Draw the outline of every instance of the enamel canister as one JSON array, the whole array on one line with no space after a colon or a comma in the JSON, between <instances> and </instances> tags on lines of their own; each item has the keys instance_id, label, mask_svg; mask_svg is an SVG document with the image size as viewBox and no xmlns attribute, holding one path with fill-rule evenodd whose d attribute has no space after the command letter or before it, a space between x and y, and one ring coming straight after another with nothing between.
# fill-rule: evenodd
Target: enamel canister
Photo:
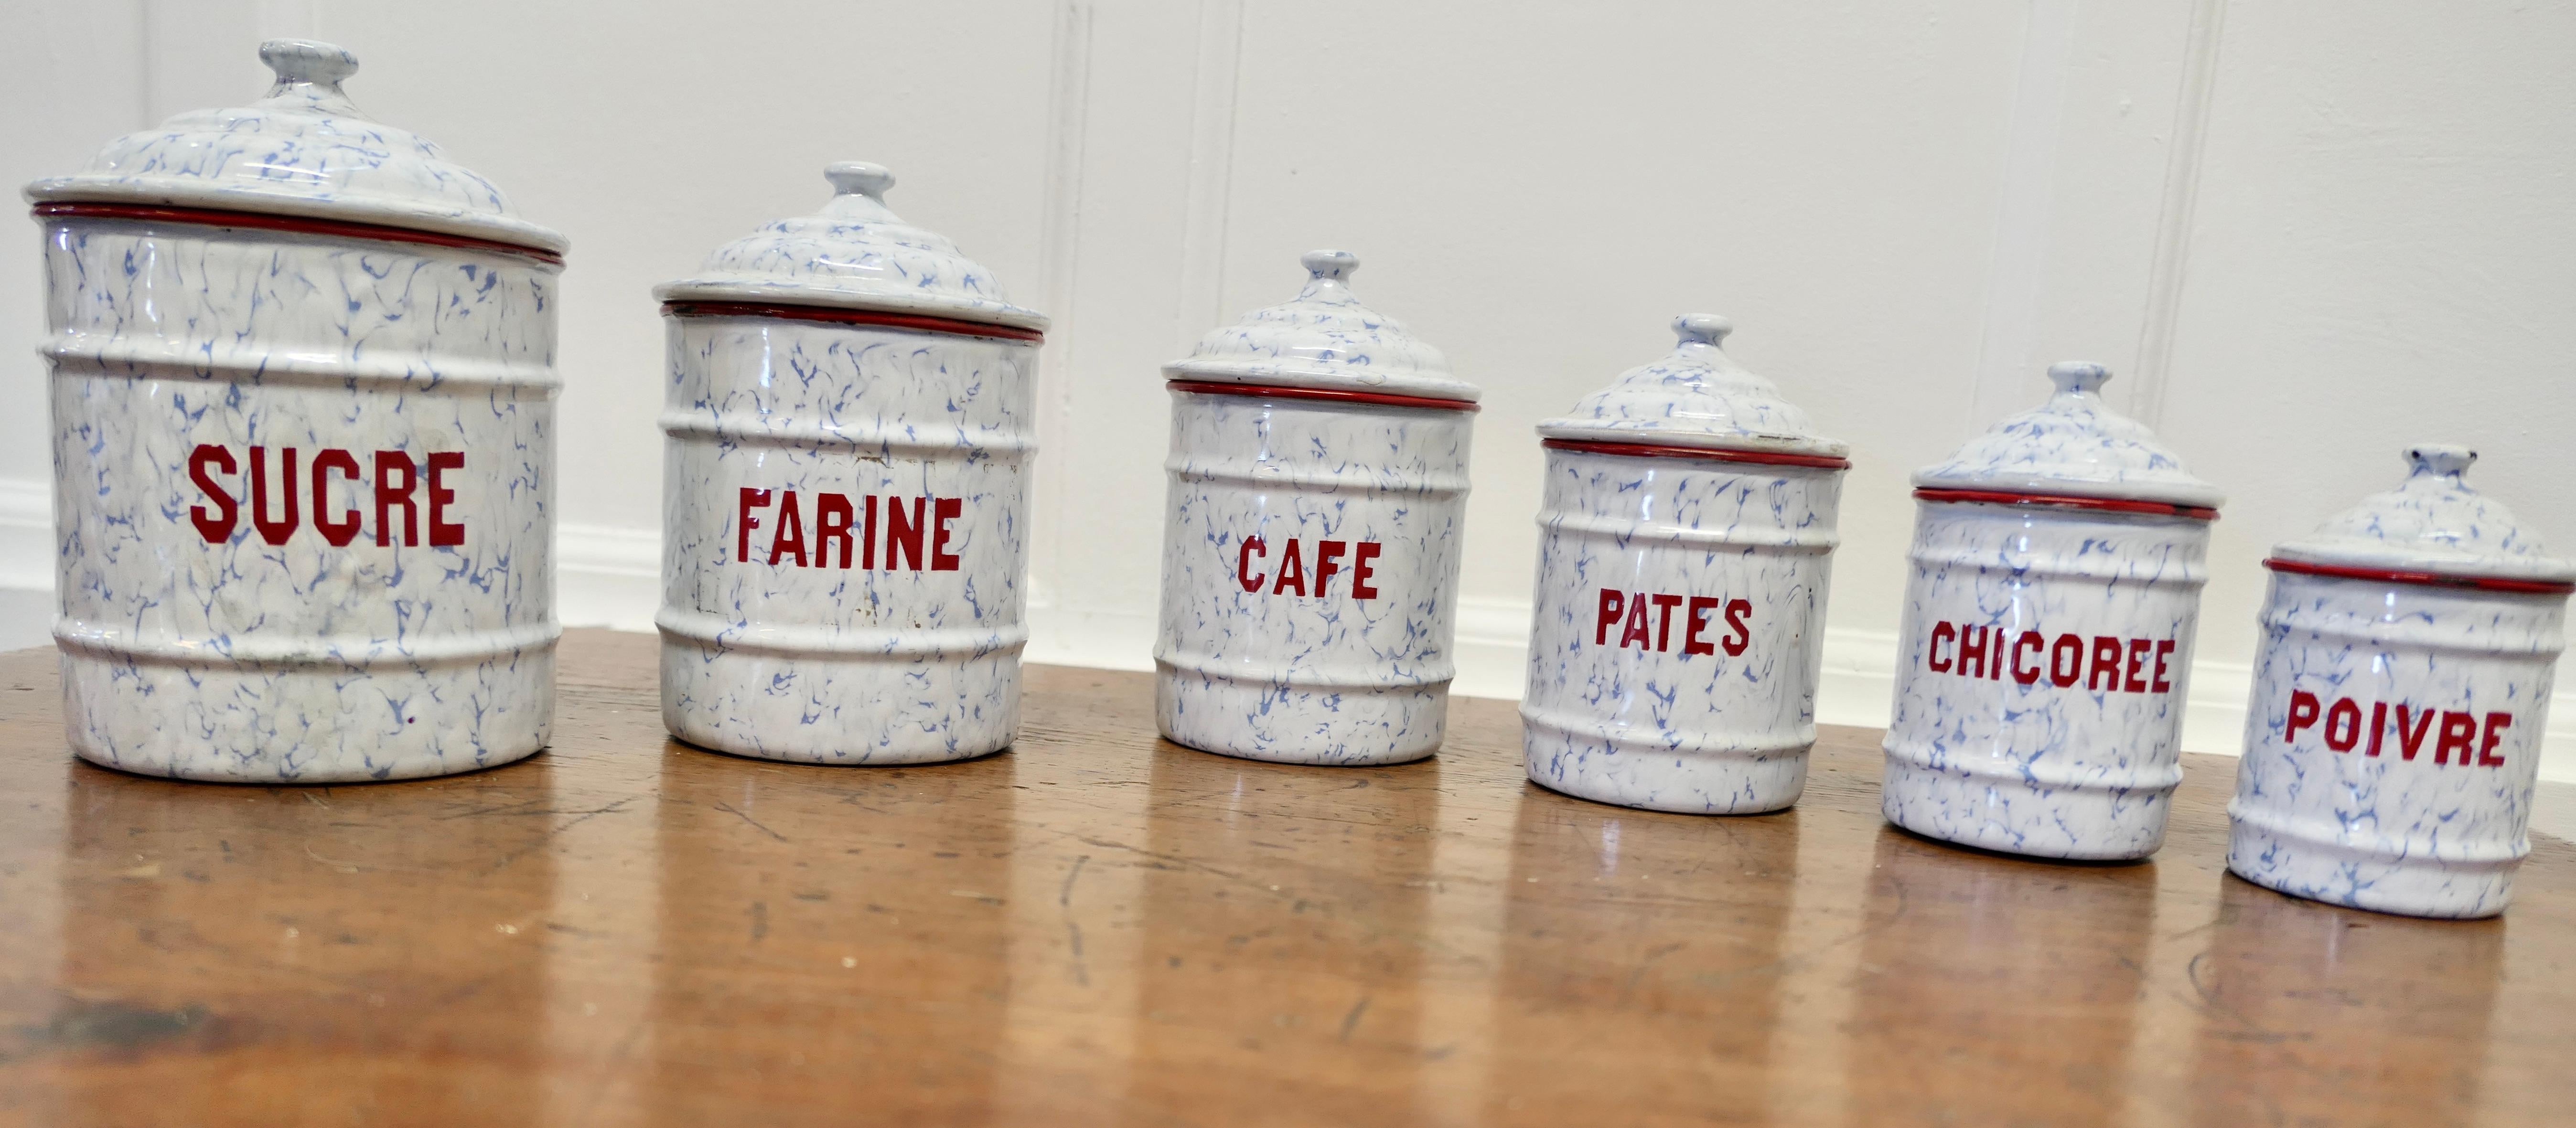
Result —
<instances>
[{"instance_id":1,"label":"enamel canister","mask_svg":"<svg viewBox=\"0 0 2576 1128\"><path fill-rule=\"evenodd\" d=\"M676 737L703 747L765 759L834 764L903 764L965 759L998 751L1013 741L1019 717L1035 360L1046 318L1010 302L990 271L963 256L951 240L903 221L884 202L894 177L879 165L848 161L824 171L836 194L817 214L773 222L715 251L694 277L659 287L667 339L661 688L665 724Z\"/></svg>"},{"instance_id":2,"label":"enamel canister","mask_svg":"<svg viewBox=\"0 0 2576 1128\"><path fill-rule=\"evenodd\" d=\"M1301 259L1311 276L1296 298L1209 334L1189 357L1165 366L1174 406L1157 655L1157 719L1165 737L1192 748L1276 762L1348 765L1399 763L1430 755L1441 743L1454 661L1452 647L1472 422L1479 392L1452 374L1444 357L1396 322L1362 305L1348 284L1358 260L1346 252L1315 251Z\"/></svg>"},{"instance_id":3,"label":"enamel canister","mask_svg":"<svg viewBox=\"0 0 2576 1128\"><path fill-rule=\"evenodd\" d=\"M2266 565L2271 574L2231 822L2229 869L2248 880L2288 894L2364 909L2434 917L2484 917L2505 910L2515 870L2530 850L2527 832L2568 595L2576 589L2576 561L2550 557L2533 532L2462 480L2477 455L2466 448L2427 445L2405 451L2412 472L2398 488L2368 497L2304 538L2278 545Z\"/></svg>"},{"instance_id":4,"label":"enamel canister","mask_svg":"<svg viewBox=\"0 0 2576 1128\"><path fill-rule=\"evenodd\" d=\"M2064 362L2048 369L2056 393L2042 406L2007 418L1942 463L1914 475L1918 507L1882 793L1885 817L1925 836L1987 849L2056 859L2123 859L2147 856L2160 846L2181 770L2179 740L2209 533L2223 495L2190 473L2144 426L2110 408L2098 392L2110 374L2098 365Z\"/></svg>"},{"instance_id":5,"label":"enamel canister","mask_svg":"<svg viewBox=\"0 0 2576 1128\"><path fill-rule=\"evenodd\" d=\"M1825 611L1846 445L1813 433L1804 412L1723 352L1726 319L1688 314L1673 322L1680 341L1670 356L1638 368L1539 428L1546 459L1530 662L1523 706L1526 766L1530 779L1553 790L1624 806L1693 813L1760 813L1792 806L1803 789L1811 745Z\"/></svg>"},{"instance_id":6,"label":"enamel canister","mask_svg":"<svg viewBox=\"0 0 2576 1128\"><path fill-rule=\"evenodd\" d=\"M129 771L211 781L336 782L431 777L514 761L546 744L553 711L553 476L557 281L566 240L517 216L500 191L415 134L366 118L341 88L358 62L330 44L279 40L261 46L276 84L248 107L187 113L113 143L80 173L28 186L44 236L58 546L59 641L69 742L80 757Z\"/></svg>"}]
</instances>

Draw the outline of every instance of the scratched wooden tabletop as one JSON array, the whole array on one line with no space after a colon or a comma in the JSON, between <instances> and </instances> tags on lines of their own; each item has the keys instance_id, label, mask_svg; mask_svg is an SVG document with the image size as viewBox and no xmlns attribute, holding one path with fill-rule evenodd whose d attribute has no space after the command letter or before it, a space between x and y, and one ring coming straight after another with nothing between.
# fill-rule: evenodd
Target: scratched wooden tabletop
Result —
<instances>
[{"instance_id":1,"label":"scratched wooden tabletop","mask_svg":"<svg viewBox=\"0 0 2576 1128\"><path fill-rule=\"evenodd\" d=\"M904 769L790 767L694 751L663 738L649 637L575 631L564 640L561 712L549 754L451 780L322 788L211 786L133 777L76 763L63 748L50 652L0 656L0 1122L114 1125L208 1123L669 1124L1602 1124L1727 1122L2016 1124L2567 1123L2576 1078L2576 850L2538 833L2514 909L2498 922L2427 923L2296 902L2222 875L2230 760L2193 757L2166 849L2146 865L2054 865L1959 851L1892 831L1878 819L1876 732L1827 728L1803 804L1775 817L1687 817L1600 807L1525 784L1510 704L1461 699L1438 759L1386 770L1268 767L1159 743L1145 675L1033 667L1017 749L973 763Z\"/></svg>"}]
</instances>

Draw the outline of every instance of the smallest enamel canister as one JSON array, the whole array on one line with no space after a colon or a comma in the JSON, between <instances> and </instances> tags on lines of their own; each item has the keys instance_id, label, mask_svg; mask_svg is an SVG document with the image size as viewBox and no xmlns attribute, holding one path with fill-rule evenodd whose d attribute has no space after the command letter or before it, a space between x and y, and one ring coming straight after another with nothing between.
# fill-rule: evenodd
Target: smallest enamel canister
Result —
<instances>
[{"instance_id":1,"label":"smallest enamel canister","mask_svg":"<svg viewBox=\"0 0 2576 1128\"><path fill-rule=\"evenodd\" d=\"M2412 473L2396 489L2372 495L2303 538L2275 547L2238 783L2231 806L2230 871L2286 894L2364 909L2417 916L2471 918L2498 915L2510 901L2514 872L2530 850L2527 831L2568 595L2576 589L2576 561L2549 556L2531 530L2462 480L2477 454L2465 447L2425 445L2405 451Z\"/></svg>"},{"instance_id":2,"label":"smallest enamel canister","mask_svg":"<svg viewBox=\"0 0 2576 1128\"><path fill-rule=\"evenodd\" d=\"M1164 366L1173 405L1168 501L1156 659L1158 725L1168 739L1188 747L1252 759L1299 764L1366 765L1405 762L1433 754L1445 732L1472 423L1479 391L1451 374L1446 358L1394 320L1362 304L1349 284L1359 260L1345 251L1312 251L1301 258L1309 278L1295 298L1206 335L1190 356Z\"/></svg>"},{"instance_id":3,"label":"smallest enamel canister","mask_svg":"<svg viewBox=\"0 0 2576 1128\"><path fill-rule=\"evenodd\" d=\"M1804 412L1721 350L1732 325L1722 317L1696 313L1675 319L1678 344L1664 359L1631 370L1563 416L1539 424L1546 461L1530 662L1522 710L1528 778L1555 791L1623 806L1691 813L1757 814L1793 806L1802 792L1815 731L1814 708L1846 445L1814 434Z\"/></svg>"},{"instance_id":4,"label":"smallest enamel canister","mask_svg":"<svg viewBox=\"0 0 2576 1128\"><path fill-rule=\"evenodd\" d=\"M1917 513L1881 799L1888 821L1919 834L1972 847L2053 859L2143 858L2160 847L2181 773L2179 742L2209 535L2223 495L2196 477L2146 427L2111 408L2099 393L2111 374L2098 364L2062 363L2048 369L2056 392L2040 407L2005 418L1946 461L1915 474Z\"/></svg>"}]
</instances>

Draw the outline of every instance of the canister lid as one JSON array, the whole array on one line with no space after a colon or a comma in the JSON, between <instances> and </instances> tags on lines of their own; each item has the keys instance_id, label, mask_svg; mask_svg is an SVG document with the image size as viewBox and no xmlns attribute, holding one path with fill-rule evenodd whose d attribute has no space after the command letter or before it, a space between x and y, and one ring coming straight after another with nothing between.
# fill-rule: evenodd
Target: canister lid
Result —
<instances>
[{"instance_id":1,"label":"canister lid","mask_svg":"<svg viewBox=\"0 0 2576 1128\"><path fill-rule=\"evenodd\" d=\"M1569 415L1540 422L1538 432L1548 439L1687 447L1717 451L1771 452L1838 459L1848 451L1845 443L1814 434L1804 411L1783 398L1773 382L1743 367L1723 351L1722 340L1734 330L1728 318L1707 314L1684 314L1671 323L1679 339L1673 351L1661 360L1626 371L1612 385L1579 401Z\"/></svg>"},{"instance_id":2,"label":"canister lid","mask_svg":"<svg viewBox=\"0 0 2576 1128\"><path fill-rule=\"evenodd\" d=\"M1473 403L1481 397L1478 388L1454 376L1444 355L1394 320L1363 306L1348 284L1360 261L1346 251L1316 250L1300 257L1311 277L1292 301L1252 312L1241 321L1205 335L1189 357L1166 364L1163 371L1171 379L1255 385L1372 392Z\"/></svg>"},{"instance_id":3,"label":"canister lid","mask_svg":"<svg viewBox=\"0 0 2576 1128\"><path fill-rule=\"evenodd\" d=\"M2276 546L2272 563L2277 568L2285 561L2329 568L2284 570L2348 570L2382 573L2424 573L2426 578L2451 577L2537 581L2547 586L2576 581L2576 560L2550 557L2537 535L2502 505L2466 485L2463 474L2478 455L2464 446L2418 445L2404 451L2411 473L2397 488L2370 496L2324 523L2308 536Z\"/></svg>"},{"instance_id":4,"label":"canister lid","mask_svg":"<svg viewBox=\"0 0 2576 1128\"><path fill-rule=\"evenodd\" d=\"M872 163L849 161L828 165L823 174L836 193L815 215L776 220L715 250L694 276L657 287L654 294L663 300L762 303L887 311L955 319L1035 331L1048 327L1045 315L1009 302L997 278L985 267L964 256L950 238L910 224L888 208L883 197L896 181L889 169Z\"/></svg>"},{"instance_id":5,"label":"canister lid","mask_svg":"<svg viewBox=\"0 0 2576 1128\"><path fill-rule=\"evenodd\" d=\"M2097 363L2066 362L2052 365L2047 372L2057 391L2042 406L2006 417L1942 463L1918 471L1911 481L1921 489L1975 491L2043 498L2052 496L2152 502L2212 511L2224 502L2224 494L2185 470L2179 458L2145 426L2111 408L2098 393L2112 373Z\"/></svg>"},{"instance_id":6,"label":"canister lid","mask_svg":"<svg viewBox=\"0 0 2576 1128\"><path fill-rule=\"evenodd\" d=\"M95 204L258 213L368 224L481 239L558 254L569 246L563 235L522 219L492 182L446 159L436 145L412 132L374 122L358 110L341 86L359 67L354 56L336 45L302 40L270 40L259 51L277 79L266 96L246 107L192 111L114 141L79 174L33 181L24 193L45 214L50 206Z\"/></svg>"}]
</instances>

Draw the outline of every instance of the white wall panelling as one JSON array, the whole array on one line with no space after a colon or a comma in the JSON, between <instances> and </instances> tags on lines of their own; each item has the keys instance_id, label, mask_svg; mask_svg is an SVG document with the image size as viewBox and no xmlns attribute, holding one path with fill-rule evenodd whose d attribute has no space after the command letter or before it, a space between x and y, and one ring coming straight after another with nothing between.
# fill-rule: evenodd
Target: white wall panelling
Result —
<instances>
[{"instance_id":1,"label":"white wall panelling","mask_svg":"<svg viewBox=\"0 0 2576 1128\"><path fill-rule=\"evenodd\" d=\"M566 622L649 628L655 590L661 331L648 290L765 218L811 210L827 160L874 159L898 171L893 207L957 241L1057 322L1044 356L1031 658L1137 669L1150 660L1168 404L1156 369L1207 330L1292 285L1298 251L1338 245L1361 253L1360 293L1441 346L1489 396L1480 419L1459 635L1462 693L1518 692L1541 464L1532 424L1666 346L1671 314L1708 308L1738 321L1730 348L1852 445L1820 713L1828 722L1883 722L1912 516L1905 475L2041 393L2048 360L2098 359L2120 373L2107 394L2152 424L2233 499L2216 531L2186 747L2235 751L2267 547L2396 479L2408 441L2467 441L2486 452L2474 480L2576 551L2576 359L2576 2L2468 0L2434 20L2404 0L2246 4L2220 0L1901 0L1865 6L1660 2L1587 6L1501 0L1476 11L1346 0L1000 0L979 4L476 0L434 5L348 0L0 0L1 181L69 170L113 134L257 93L261 37L314 34L359 53L358 104L436 139L574 240L563 311L562 602ZM0 418L0 590L0 643L40 641L27 593L50 577L43 422L24 411ZM41 312L31 230L14 270L0 271L0 343L32 392ZM2547 774L2576 780L2576 671L2562 671Z\"/></svg>"}]
</instances>

